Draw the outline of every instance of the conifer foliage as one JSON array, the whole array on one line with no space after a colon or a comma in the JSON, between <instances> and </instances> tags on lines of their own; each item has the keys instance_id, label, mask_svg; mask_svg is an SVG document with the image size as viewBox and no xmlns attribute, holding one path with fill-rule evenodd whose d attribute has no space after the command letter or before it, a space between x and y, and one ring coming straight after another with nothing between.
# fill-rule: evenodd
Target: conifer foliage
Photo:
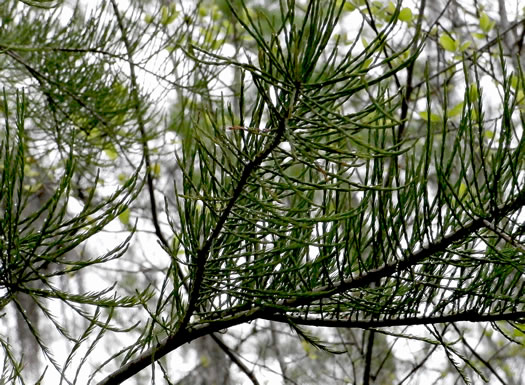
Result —
<instances>
[{"instance_id":1,"label":"conifer foliage","mask_svg":"<svg viewBox=\"0 0 525 385\"><path fill-rule=\"evenodd\" d=\"M525 192L524 77L520 66L524 13L492 4L413 1L323 0L202 0L194 2L130 1L7 0L0 8L0 79L3 86L0 131L0 307L5 324L0 330L4 367L0 383L28 381L115 384L128 380L176 383L261 383L272 366L285 383L399 383L430 372L429 358L441 351L445 378L512 380L497 352L489 363L486 348L496 343L521 345L525 315ZM177 351L199 338L201 363L186 378L175 363ZM422 346L424 353L407 366L396 355L395 344L406 339ZM271 338L270 365L252 351ZM286 361L301 354L320 370L315 372ZM276 333L302 348L285 351Z\"/></svg>"}]
</instances>

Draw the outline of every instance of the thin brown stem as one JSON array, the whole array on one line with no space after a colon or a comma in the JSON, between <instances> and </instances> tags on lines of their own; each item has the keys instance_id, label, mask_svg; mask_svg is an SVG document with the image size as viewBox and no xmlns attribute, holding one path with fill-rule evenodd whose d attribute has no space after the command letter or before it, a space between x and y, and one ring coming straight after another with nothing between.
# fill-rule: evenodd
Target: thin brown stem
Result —
<instances>
[{"instance_id":1,"label":"thin brown stem","mask_svg":"<svg viewBox=\"0 0 525 385\"><path fill-rule=\"evenodd\" d=\"M155 229L155 233L163 246L169 248L169 244L162 232L160 227L158 218L154 184L153 180L152 167L150 152L147 141L146 131L144 118L140 108L140 100L134 62L133 61L133 52L124 25L123 20L115 0L110 0L113 8L121 34L122 40L126 48L130 72L131 90L131 94L133 99L135 114L141 139L146 172L147 187L148 191L153 225Z\"/></svg>"}]
</instances>

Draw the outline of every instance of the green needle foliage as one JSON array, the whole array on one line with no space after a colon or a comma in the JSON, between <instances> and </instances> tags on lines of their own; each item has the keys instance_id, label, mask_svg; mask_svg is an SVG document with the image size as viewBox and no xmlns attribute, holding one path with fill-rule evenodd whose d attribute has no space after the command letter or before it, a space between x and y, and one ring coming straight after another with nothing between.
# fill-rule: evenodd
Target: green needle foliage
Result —
<instances>
[{"instance_id":1,"label":"green needle foliage","mask_svg":"<svg viewBox=\"0 0 525 385\"><path fill-rule=\"evenodd\" d=\"M66 382L76 383L96 345L112 332L126 332L130 340L110 352L86 377L101 384L117 384L156 364L169 379L165 355L200 337L208 336L254 384L257 378L215 332L261 320L285 324L304 342L306 355L313 357L310 344L329 354L348 352L311 327L368 329L362 336L364 363L353 381L373 381L373 345L388 342L384 335L424 341L429 357L438 345L466 383L473 372L487 378L480 365L501 380L498 373L473 349L458 327L460 321L490 324L514 342L521 343L525 316L525 225L525 144L523 106L524 78L517 59L506 51L504 34L488 39L494 24L484 11L478 16L484 44L477 52L450 31L436 33L422 1L415 10L400 2L281 0L263 7L246 0L172 4L132 3L126 10L115 0L104 1L88 16L80 2L65 22L61 13L67 5L46 1L7 2L2 17L5 28L0 34L0 75L6 82L2 111L0 197L1 309L13 302L48 359ZM80 294L60 285L57 278L79 271L88 272L112 262L131 281ZM38 327L17 294L27 295L71 343L64 365L57 363ZM81 257L73 254L118 218L127 237L104 255ZM162 247L162 268L148 255L155 278L146 274L135 246L152 239ZM86 321L81 327L64 324L48 305L51 298L64 303ZM22 379L22 369L6 338L1 336L6 359L4 380ZM482 78L489 72L500 98L487 99ZM428 334L419 338L401 327L426 326ZM130 213L152 228L137 231L130 223ZM121 320L128 316L144 323L135 330ZM129 275L123 270L130 260L143 270ZM108 195L103 188L105 180L121 184ZM427 60L432 43L437 49L438 64ZM83 206L77 215L67 210L72 199ZM345 26L350 15L360 15L361 25ZM85 356L77 363L73 356L85 346ZM37 196L41 203L36 211L28 204ZM451 343L447 328L462 337ZM169 114L161 115L167 94ZM352 335L341 333L343 342Z\"/></svg>"},{"instance_id":2,"label":"green needle foliage","mask_svg":"<svg viewBox=\"0 0 525 385\"><path fill-rule=\"evenodd\" d=\"M267 66L258 67L214 55L222 64L241 67L256 89L258 101L241 113L249 128L232 129L239 124L233 115L228 117L233 127L215 117L213 137L206 141L197 134L179 162L184 174L179 211L183 231L178 235L192 283L184 325L196 309L202 323L234 312L238 318L248 314L285 320L291 315L296 322L325 324L358 321L376 325L417 323L419 319L490 314L521 314L523 286L508 257L501 256L500 263L491 263L481 256L491 242L505 237L513 240L524 200L522 168L523 137L512 121L512 103L505 99L503 116L491 144L485 142L481 109L473 119L474 102L467 98L457 130L450 132L445 120L438 129L428 122L424 137L409 141L398 134L403 93L386 88L387 80L410 65L418 56L417 37L404 48L414 53L393 66L395 55L384 58L380 49L394 24L397 14L361 54L338 56L326 46L342 7L311 2L300 18L295 7L287 8L281 25L273 27L274 40L268 42L246 9L231 9L260 46L259 57ZM346 112L344 105L355 98L360 104ZM195 60L207 60L206 51Z\"/></svg>"},{"instance_id":3,"label":"green needle foliage","mask_svg":"<svg viewBox=\"0 0 525 385\"><path fill-rule=\"evenodd\" d=\"M67 204L71 194L71 178L75 171L74 157L71 153L64 166L64 174L58 181L55 191L47 192L42 184L27 184L30 180L27 175L26 133L24 127L25 99L23 95L17 97L17 108L14 129L10 125L8 103L3 104L6 116L4 136L1 144L2 168L0 183L2 215L1 233L2 267L2 287L7 290L4 303L19 291L33 293L27 285L34 281L42 281L50 290L35 291L38 295L69 299L69 294L53 290L50 284L50 278L79 270L93 264L104 263L123 254L127 241L106 255L90 260L75 261L68 258L67 253L74 249L120 214L127 203L135 197L134 192L138 186L136 176L128 181L104 202L95 204L92 193L86 198L84 207L81 212L73 216L67 214ZM31 199L35 199L34 194L50 195L36 211L28 212ZM100 293L90 296L97 304L101 297ZM113 306L121 302L116 300L107 302ZM88 298L79 297L80 302L89 302Z\"/></svg>"}]
</instances>

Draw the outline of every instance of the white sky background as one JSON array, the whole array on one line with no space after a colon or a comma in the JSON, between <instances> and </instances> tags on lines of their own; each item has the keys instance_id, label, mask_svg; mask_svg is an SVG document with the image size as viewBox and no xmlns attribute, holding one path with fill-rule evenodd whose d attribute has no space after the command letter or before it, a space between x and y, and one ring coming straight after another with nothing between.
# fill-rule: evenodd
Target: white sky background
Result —
<instances>
[{"instance_id":1,"label":"white sky background","mask_svg":"<svg viewBox=\"0 0 525 385\"><path fill-rule=\"evenodd\" d=\"M152 265L167 266L168 262L165 252L159 247L155 236L142 232L136 235L133 243L144 248L144 253ZM117 244L117 235L122 229L121 223L116 220L109 225L106 233L98 234L87 243L90 253L104 253ZM182 356L182 351L170 352L171 368L175 378L179 373L182 375L195 366L195 361ZM396 357L412 360L418 355L419 343L411 342L407 344L398 342L397 346L394 350ZM90 269L88 281L95 291L107 286L107 280L102 277L97 268ZM154 96L156 88L160 89L157 79L151 75L141 73L141 84L148 91L152 91ZM496 90L492 81L486 77L481 79L485 95L493 95ZM281 381L277 374L272 375L269 371L259 377L263 383L275 384ZM496 20L497 16L497 3L486 0L481 2L488 4L487 14ZM517 0L506 1L507 11L511 20L513 19L513 14L520 4ZM45 384L58 384L59 378L55 372L50 368L46 376ZM356 11L344 21L345 26L353 25L360 26L355 21ZM99 2L87 0L81 3L87 7L95 9ZM139 222L139 228L146 229L152 229L151 224ZM57 340L53 348L53 352L60 352L61 342ZM163 99L158 102L169 104L169 95L162 93ZM120 0L121 10L126 10L128 2ZM68 8L64 7L63 15L64 20L68 20ZM121 267L121 261L116 261L112 264L117 268ZM64 358L58 354L55 358L62 364ZM228 84L231 73L225 76L224 81ZM79 381L80 384L85 383L86 377L82 376ZM239 373L238 378L245 381L245 376ZM81 209L72 205L72 212ZM126 336L120 335L124 346ZM163 62L165 57L158 57L159 62ZM279 371L277 363L275 363L274 370ZM135 269L139 267L130 265L129 269ZM424 328L418 328L413 331L419 330L424 333ZM229 54L227 46L223 54ZM171 233L168 228L166 234ZM132 343L132 338L127 342ZM113 189L109 185L107 189ZM77 356L82 357L81 352ZM59 308L57 313L61 314ZM443 362L444 357L439 360ZM193 3L188 0L188 4ZM246 384L251 383L246 380Z\"/></svg>"}]
</instances>

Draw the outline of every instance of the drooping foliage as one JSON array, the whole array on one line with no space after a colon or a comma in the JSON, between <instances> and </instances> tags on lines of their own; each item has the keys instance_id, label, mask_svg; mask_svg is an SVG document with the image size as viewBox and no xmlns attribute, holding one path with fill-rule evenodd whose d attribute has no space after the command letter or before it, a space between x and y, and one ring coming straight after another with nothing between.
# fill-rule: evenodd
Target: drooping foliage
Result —
<instances>
[{"instance_id":1,"label":"drooping foliage","mask_svg":"<svg viewBox=\"0 0 525 385\"><path fill-rule=\"evenodd\" d=\"M337 328L366 329L353 343L362 345L363 365L352 374L353 381L370 382L384 366L396 372L394 361L374 362L373 347L395 357L389 342L401 338L427 342L424 363L439 347L466 383L470 374L501 377L471 346L460 321L488 324L518 344L524 315L524 190L523 75L510 38L520 23L502 23L499 30L483 8L465 16L476 31L450 26L423 1L417 4L358 1L205 1L185 3L130 2L128 8L114 0L101 2L91 11L82 3L9 1L2 11L0 75L4 84L1 193L2 308L13 302L29 331L63 379L75 383L82 368L90 382L120 383L153 364L169 379L167 354L204 335L220 351L215 360L229 360L255 384L257 376L217 332L256 321L267 326L281 374L287 382L287 365L278 349L277 324L287 325L302 342L306 356L313 360L312 346L323 350L324 358L346 351L353 366L356 361L345 344L356 335L349 331L337 334L343 347L331 342ZM31 309L45 315L70 343L65 365L55 361L41 330L42 315L24 315ZM106 361L96 362L94 371L85 368L97 345L114 332L124 332L130 341L109 348ZM74 253L115 225L124 237L105 252ZM50 305L55 299L68 305L86 324L65 324ZM4 379L23 375L7 339L1 339L7 359ZM99 265L116 284L94 290L86 279ZM400 367L393 377L380 377L387 383L415 373ZM426 326L425 336L413 336L410 326ZM83 283L73 290L63 277ZM74 357L79 349L87 349L78 363ZM334 377L348 377L341 368ZM460 336L453 345L449 335ZM322 333L310 326L327 328Z\"/></svg>"}]
</instances>

